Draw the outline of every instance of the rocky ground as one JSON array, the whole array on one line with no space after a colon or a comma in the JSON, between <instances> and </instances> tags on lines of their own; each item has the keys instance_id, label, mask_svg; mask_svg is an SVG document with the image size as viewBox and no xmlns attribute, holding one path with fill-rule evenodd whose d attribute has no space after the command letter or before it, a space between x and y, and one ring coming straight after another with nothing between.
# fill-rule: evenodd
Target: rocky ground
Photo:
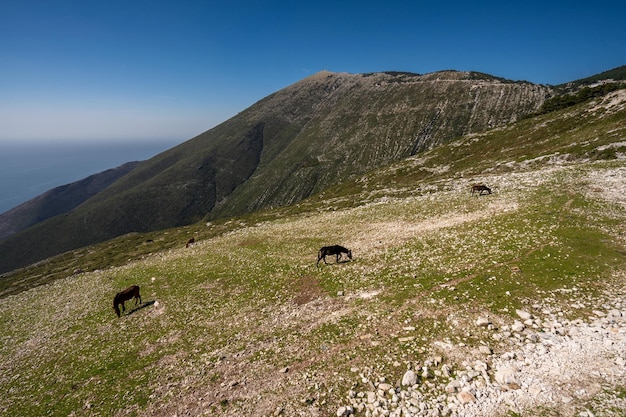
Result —
<instances>
[{"instance_id":1,"label":"rocky ground","mask_svg":"<svg viewBox=\"0 0 626 417\"><path fill-rule=\"evenodd\" d=\"M626 415L626 276L622 270L606 279L607 289L600 297L587 295L577 288L562 289L545 295L530 294L524 308L510 314L497 315L481 309L451 310L445 324L450 327L440 333L451 335L437 340L414 362L395 356L391 344L384 364L361 362L347 373L317 373L310 369L315 362L331 361L346 354L348 348L333 353L331 349L317 355L309 354L300 366L284 367L258 377L254 366L241 367L245 356L225 356L221 364L224 374L238 375L221 383L219 390L201 391L182 399L186 406L152 410L149 415L203 415L324 416L329 402L334 404L334 380L349 380L352 385L334 411L337 416L396 416L455 416L459 417L528 416L616 417ZM298 323L305 328L316 328L353 313L359 299L374 303L382 294L380 290L341 294L338 298L324 295L317 280L308 275L302 277L295 302L276 311L273 325L280 323L286 327ZM516 201L493 200L485 211L477 213L461 213L428 219L422 223L383 222L369 224L368 230L352 241L363 255L376 253L384 236L400 241L418 234L493 217L497 214L517 210ZM589 173L589 194L626 207L626 168L616 168ZM397 310L372 334L365 331L355 337L354 343L384 346L390 339L410 343L419 337L421 330L397 319L403 315ZM551 169L499 177L492 182L536 185L552 174ZM425 294L407 304L403 309L413 310L415 316L431 314ZM458 334L471 334L481 341L466 344L459 341ZM401 378L385 374L380 370L405 367ZM276 392L276 396L267 396L267 391ZM284 355L294 355L288 348ZM297 341L291 348L298 351Z\"/></svg>"},{"instance_id":2,"label":"rocky ground","mask_svg":"<svg viewBox=\"0 0 626 417\"><path fill-rule=\"evenodd\" d=\"M558 415L573 415L588 417L596 415L589 409L575 413L580 403L591 403L606 416L623 416L626 412L626 396L624 392L612 392L612 387L626 380L626 293L622 291L607 294L607 300L602 305L593 306L577 301L576 294L570 294L572 309L592 308L592 313L588 320L568 320L563 311L550 307L548 299L545 305L534 304L528 311L517 310L518 319L510 323L497 323L485 316L476 317L475 326L489 329L492 337L484 342L477 351L468 353L468 360L461 362L464 367L453 374L453 369L443 358L457 355L465 346L455 346L445 341L437 342L442 354L406 371L401 381L396 382L361 373L353 389L347 394L347 404L337 409L337 416L361 415L370 416L491 416L511 412L528 415L529 410L539 410L543 407L560 410ZM494 354L493 345L506 348L503 353Z\"/></svg>"},{"instance_id":3,"label":"rocky ground","mask_svg":"<svg viewBox=\"0 0 626 417\"><path fill-rule=\"evenodd\" d=\"M518 416L611 417L626 416L626 270L615 268L591 282L570 280L534 291L524 287L514 294L492 291L488 294L516 297L516 304L486 305L482 290L516 275L515 268L524 268L518 257L530 259L552 242L554 258L571 256L550 233L559 218L575 219L575 206L587 216L602 208L594 227L613 227L625 216L626 168L609 164L593 168L552 166L543 169L489 176L484 179L499 186L491 196L468 197L470 179L438 182L435 193L396 199L387 197L356 208L318 213L289 221L254 225L190 247L155 254L143 261L110 270L76 275L0 300L0 320L6 324L0 338L0 387L10 394L0 397L0 415L20 415L211 416L399 416L514 417ZM557 177L567 186L585 184L594 206L575 203L558 214L558 206L538 206L537 216L544 215L546 224L520 223L507 238L509 224L497 218L511 216L518 222L527 196ZM301 249L316 247L301 238L329 230L334 241L348 241L358 255L350 262L315 267L315 253ZM144 304L118 319L111 309L110 293L130 281L141 285ZM626 247L626 230L620 225L599 235L618 242L617 251ZM397 280L418 269L437 275L437 280ZM488 267L458 264L486 252L491 254ZM261 244L279 235L285 243L277 250ZM430 238L401 251L396 249L424 237ZM489 219L494 224L489 236L481 226ZM489 273L507 276L490 282ZM570 194L557 201L569 204ZM265 288L267 281L281 285ZM129 368L115 372L120 363ZM595 204L599 197L610 204Z\"/></svg>"},{"instance_id":4,"label":"rocky ground","mask_svg":"<svg viewBox=\"0 0 626 417\"><path fill-rule=\"evenodd\" d=\"M588 319L568 320L568 310L557 306L557 298L548 298L529 306L528 310L516 310L517 319L512 322L502 322L488 316L476 316L473 326L489 330L489 337L482 341L478 350L468 351L463 344L455 345L446 340L435 343L441 354L407 370L401 381L388 381L386 377L360 372L352 390L347 395L346 404L337 410L337 416L363 415L368 416L462 416L474 417L512 414L517 415L549 415L591 417L598 415L607 416L626 416L626 393L624 389L626 374L626 277L623 272L607 280L614 284L604 295L604 300L588 299L574 290L564 290L558 297L559 305L569 305L570 310L589 311ZM607 200L626 207L626 169L618 168L603 173L593 172L589 176L591 194L600 195ZM446 362L445 358L459 358L463 368L454 372L454 365Z\"/></svg>"}]
</instances>

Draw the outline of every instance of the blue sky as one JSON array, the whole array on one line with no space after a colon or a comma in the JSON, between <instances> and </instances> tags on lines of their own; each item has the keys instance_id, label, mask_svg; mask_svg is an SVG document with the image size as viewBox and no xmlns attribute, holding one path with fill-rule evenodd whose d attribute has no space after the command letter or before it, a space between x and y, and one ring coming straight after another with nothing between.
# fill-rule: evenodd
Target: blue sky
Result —
<instances>
[{"instance_id":1,"label":"blue sky","mask_svg":"<svg viewBox=\"0 0 626 417\"><path fill-rule=\"evenodd\" d=\"M265 96L321 70L357 73L392 70L425 73L448 69L479 71L502 77L545 84L558 84L584 77L626 64L626 1L568 1L480 2L402 1L267 1L209 0L205 1L63 0L0 0L0 144L15 141L131 141L186 140L235 115Z\"/></svg>"}]
</instances>

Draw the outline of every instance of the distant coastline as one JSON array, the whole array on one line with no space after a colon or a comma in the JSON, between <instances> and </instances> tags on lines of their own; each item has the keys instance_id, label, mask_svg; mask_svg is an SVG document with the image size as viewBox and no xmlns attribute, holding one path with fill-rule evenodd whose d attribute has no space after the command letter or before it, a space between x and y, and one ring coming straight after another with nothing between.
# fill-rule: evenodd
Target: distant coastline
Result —
<instances>
[{"instance_id":1,"label":"distant coastline","mask_svg":"<svg viewBox=\"0 0 626 417\"><path fill-rule=\"evenodd\" d=\"M0 143L0 214L5 212L53 188L83 179L89 176L131 161L139 161L146 160L182 142L178 140L145 141L133 141L123 142L118 140L110 142L82 143L33 144L28 142L16 143Z\"/></svg>"}]
</instances>

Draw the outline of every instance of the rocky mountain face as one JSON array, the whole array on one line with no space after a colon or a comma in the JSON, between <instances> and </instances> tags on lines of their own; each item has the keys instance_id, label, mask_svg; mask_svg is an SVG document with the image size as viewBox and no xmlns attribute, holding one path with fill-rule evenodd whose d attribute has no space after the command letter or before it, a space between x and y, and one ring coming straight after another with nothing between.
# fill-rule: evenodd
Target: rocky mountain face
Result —
<instances>
[{"instance_id":1,"label":"rocky mountain face","mask_svg":"<svg viewBox=\"0 0 626 417\"><path fill-rule=\"evenodd\" d=\"M74 207L67 206L53 217L40 221L0 242L0 272L8 271L62 252L103 241L126 233L151 231L174 227L202 220L238 215L265 208L292 204L334 185L368 171L448 142L460 136L507 124L538 109L552 93L551 87L524 82L514 82L479 73L446 71L423 75L400 73L348 74L323 71L268 96L229 120L206 132L141 164L124 176ZM44 199L36 209L50 212ZM5 230L17 230L14 225L4 225Z\"/></svg>"},{"instance_id":2,"label":"rocky mountain face","mask_svg":"<svg viewBox=\"0 0 626 417\"><path fill-rule=\"evenodd\" d=\"M465 134L478 132L514 121L538 108L552 91L547 87L526 83L515 83L476 73L446 71L424 75L397 73L381 73L356 75L321 72L274 94L261 101L241 115L247 125L254 126L260 123L264 125L264 148L259 166L252 177L239 187L213 210L213 215L223 216L233 212L237 214L269 206L277 206L294 203L341 181L439 145Z\"/></svg>"}]
</instances>

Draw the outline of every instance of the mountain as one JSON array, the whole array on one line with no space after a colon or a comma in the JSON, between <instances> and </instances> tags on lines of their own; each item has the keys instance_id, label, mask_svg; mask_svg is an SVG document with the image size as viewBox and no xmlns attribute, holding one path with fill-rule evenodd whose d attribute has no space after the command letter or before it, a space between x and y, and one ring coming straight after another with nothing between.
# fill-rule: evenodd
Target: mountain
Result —
<instances>
[{"instance_id":1,"label":"mountain","mask_svg":"<svg viewBox=\"0 0 626 417\"><path fill-rule=\"evenodd\" d=\"M457 137L510 123L538 109L551 93L551 88L526 82L515 82L475 72L444 71L423 75L404 73L344 74L322 71L263 99L229 120L208 131L141 164L124 176L74 209L39 223L0 242L0 271L7 271L70 250L132 232L146 232L245 213L264 208L292 204L324 189L373 169L448 142Z\"/></svg>"},{"instance_id":2,"label":"mountain","mask_svg":"<svg viewBox=\"0 0 626 417\"><path fill-rule=\"evenodd\" d=\"M492 417L517 416L624 416L626 400L626 87L583 103L458 138L332 186L296 204L147 233L129 234L57 256L15 271L0 281L0 393L0 411L7 416L77 415L196 416L326 416L423 415ZM142 303L128 302L121 318L111 308L115 293L132 285L141 286ZM320 246L340 244L352 249L352 258L315 265ZM472 184L483 182L493 194L471 195ZM194 235L196 244L186 249L185 241Z\"/></svg>"},{"instance_id":3,"label":"mountain","mask_svg":"<svg viewBox=\"0 0 626 417\"><path fill-rule=\"evenodd\" d=\"M98 193L129 172L137 166L140 162L128 162L116 168L106 170L102 172L72 183L54 188L0 215L0 240L52 217L70 211L91 197Z\"/></svg>"}]
</instances>

